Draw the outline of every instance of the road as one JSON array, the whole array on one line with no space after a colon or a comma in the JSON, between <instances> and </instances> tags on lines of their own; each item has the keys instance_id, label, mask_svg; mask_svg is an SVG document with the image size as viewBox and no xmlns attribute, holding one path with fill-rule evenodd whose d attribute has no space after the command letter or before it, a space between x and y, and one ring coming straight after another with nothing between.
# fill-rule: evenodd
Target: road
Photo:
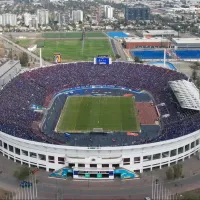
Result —
<instances>
[{"instance_id":1,"label":"road","mask_svg":"<svg viewBox=\"0 0 200 200\"><path fill-rule=\"evenodd\" d=\"M62 194L63 198L67 200L77 199L84 200L82 199L95 200L115 200L123 199L142 200L147 196L151 197L152 189L152 176L159 178L161 181L162 177L159 173L161 171L163 176L164 171L160 170L153 173L147 174L141 179L125 180L116 179L109 181L81 181L69 179L65 180L60 180L56 179L48 178L49 173L42 170L40 170L36 177L39 181L37 188L38 194L39 199L55 199L55 194ZM200 165L199 160L192 158L185 162L184 169L187 173L185 178L181 179L175 181L167 182L163 178L164 187L170 190L172 194L180 193L191 190L199 188L200 182ZM3 170L3 172L0 176L0 187L6 190L10 191L15 192L19 190L19 182L13 177L13 173L16 168L20 166L20 164L7 159L7 158L0 155L0 170ZM189 170L193 170L193 172Z\"/></svg>"},{"instance_id":2,"label":"road","mask_svg":"<svg viewBox=\"0 0 200 200\"><path fill-rule=\"evenodd\" d=\"M122 47L121 43L114 39L113 40L114 44L119 55L120 55L120 59L117 60L119 61L127 61L127 57L124 52Z\"/></svg>"},{"instance_id":3,"label":"road","mask_svg":"<svg viewBox=\"0 0 200 200\"><path fill-rule=\"evenodd\" d=\"M29 51L25 48L20 46L7 38L5 36L1 35L0 34L0 39L1 39L8 42L9 43L14 47L17 49L18 49L23 52L27 53L28 55L34 59L35 59L39 62L40 61L40 57L33 53ZM43 60L42 61L43 65L51 65L52 63L47 62Z\"/></svg>"}]
</instances>

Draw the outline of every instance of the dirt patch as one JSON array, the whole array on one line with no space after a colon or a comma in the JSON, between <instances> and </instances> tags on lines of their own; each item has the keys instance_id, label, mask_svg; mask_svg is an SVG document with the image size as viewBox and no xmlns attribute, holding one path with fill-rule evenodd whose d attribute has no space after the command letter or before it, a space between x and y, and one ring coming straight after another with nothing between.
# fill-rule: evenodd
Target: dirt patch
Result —
<instances>
[{"instance_id":1,"label":"dirt patch","mask_svg":"<svg viewBox=\"0 0 200 200\"><path fill-rule=\"evenodd\" d=\"M6 197L9 193L9 192L4 190L0 188L0 200L2 200L6 199Z\"/></svg>"},{"instance_id":2,"label":"dirt patch","mask_svg":"<svg viewBox=\"0 0 200 200\"><path fill-rule=\"evenodd\" d=\"M200 188L195 190L194 190L182 193L181 195L183 196L183 199L191 199L196 200L200 198Z\"/></svg>"}]
</instances>

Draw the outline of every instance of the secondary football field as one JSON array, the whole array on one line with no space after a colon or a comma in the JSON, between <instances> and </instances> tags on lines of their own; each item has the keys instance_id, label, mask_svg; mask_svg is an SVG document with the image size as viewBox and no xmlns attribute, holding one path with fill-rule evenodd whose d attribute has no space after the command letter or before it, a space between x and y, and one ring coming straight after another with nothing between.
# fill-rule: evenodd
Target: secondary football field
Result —
<instances>
[{"instance_id":1,"label":"secondary football field","mask_svg":"<svg viewBox=\"0 0 200 200\"><path fill-rule=\"evenodd\" d=\"M108 55L114 58L114 56L109 40L105 38L106 39L101 39L95 40L97 39L90 39L92 40L86 39L84 42L84 46L82 41L80 40L61 40L57 39L53 40L44 40L44 47L42 50L42 56L44 60L51 62L53 62L54 54L56 53L60 53L63 62L65 61L69 62L70 61L93 61L94 57L98 55ZM27 40L20 40L19 39L18 44L26 48L34 44L39 44L42 40L30 40L26 39ZM34 53L38 54L39 56L39 50L37 49Z\"/></svg>"},{"instance_id":2,"label":"secondary football field","mask_svg":"<svg viewBox=\"0 0 200 200\"><path fill-rule=\"evenodd\" d=\"M57 125L56 130L58 133L62 133L71 132L69 133L78 132L90 132L94 130L101 129L105 132L114 131L118 131L125 132L130 131L139 132L140 128L134 98L130 97L113 97L97 96L93 97L89 96L75 96L73 97L68 97L61 113L60 118Z\"/></svg>"},{"instance_id":3,"label":"secondary football field","mask_svg":"<svg viewBox=\"0 0 200 200\"><path fill-rule=\"evenodd\" d=\"M72 38L76 39L80 39L82 36L82 32L45 32L47 33L43 33L42 36L42 37L47 38L64 38L68 39L66 38L72 39ZM102 32L85 32L85 37L90 38L94 38L96 37L103 38L108 36L104 33Z\"/></svg>"}]
</instances>

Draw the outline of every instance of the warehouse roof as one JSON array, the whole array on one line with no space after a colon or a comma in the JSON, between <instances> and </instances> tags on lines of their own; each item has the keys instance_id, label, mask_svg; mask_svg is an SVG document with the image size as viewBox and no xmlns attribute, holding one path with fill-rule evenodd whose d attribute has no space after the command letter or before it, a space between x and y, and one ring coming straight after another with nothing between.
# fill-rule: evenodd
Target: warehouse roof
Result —
<instances>
[{"instance_id":1,"label":"warehouse roof","mask_svg":"<svg viewBox=\"0 0 200 200\"><path fill-rule=\"evenodd\" d=\"M200 100L199 91L195 85L194 84L194 83L184 80L179 80L175 81L170 81L168 82L176 97L179 102L180 106L183 108L185 108L195 110L200 110Z\"/></svg>"},{"instance_id":2,"label":"warehouse roof","mask_svg":"<svg viewBox=\"0 0 200 200\"><path fill-rule=\"evenodd\" d=\"M173 38L172 41L177 44L200 44L200 38Z\"/></svg>"},{"instance_id":3,"label":"warehouse roof","mask_svg":"<svg viewBox=\"0 0 200 200\"><path fill-rule=\"evenodd\" d=\"M169 42L171 41L165 38L160 37L150 38L135 37L126 37L128 38L124 38L124 41L128 43L129 42L135 42L133 43L142 42Z\"/></svg>"},{"instance_id":4,"label":"warehouse roof","mask_svg":"<svg viewBox=\"0 0 200 200\"><path fill-rule=\"evenodd\" d=\"M0 66L0 77L1 77L5 74L16 65L19 61L20 60L11 60L5 63Z\"/></svg>"},{"instance_id":5,"label":"warehouse roof","mask_svg":"<svg viewBox=\"0 0 200 200\"><path fill-rule=\"evenodd\" d=\"M178 35L178 32L173 30L143 30L142 33L144 35L153 35L151 36L158 35Z\"/></svg>"}]
</instances>

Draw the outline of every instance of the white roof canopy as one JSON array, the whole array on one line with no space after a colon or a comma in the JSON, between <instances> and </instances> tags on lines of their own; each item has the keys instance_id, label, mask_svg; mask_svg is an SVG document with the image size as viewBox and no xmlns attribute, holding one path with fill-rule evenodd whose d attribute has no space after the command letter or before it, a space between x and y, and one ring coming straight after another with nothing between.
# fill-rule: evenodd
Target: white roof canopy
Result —
<instances>
[{"instance_id":1,"label":"white roof canopy","mask_svg":"<svg viewBox=\"0 0 200 200\"><path fill-rule=\"evenodd\" d=\"M194 83L184 80L179 80L175 81L170 81L168 82L176 97L181 107L183 108L195 110L200 110L200 100L199 91L195 85L194 84Z\"/></svg>"}]
</instances>

